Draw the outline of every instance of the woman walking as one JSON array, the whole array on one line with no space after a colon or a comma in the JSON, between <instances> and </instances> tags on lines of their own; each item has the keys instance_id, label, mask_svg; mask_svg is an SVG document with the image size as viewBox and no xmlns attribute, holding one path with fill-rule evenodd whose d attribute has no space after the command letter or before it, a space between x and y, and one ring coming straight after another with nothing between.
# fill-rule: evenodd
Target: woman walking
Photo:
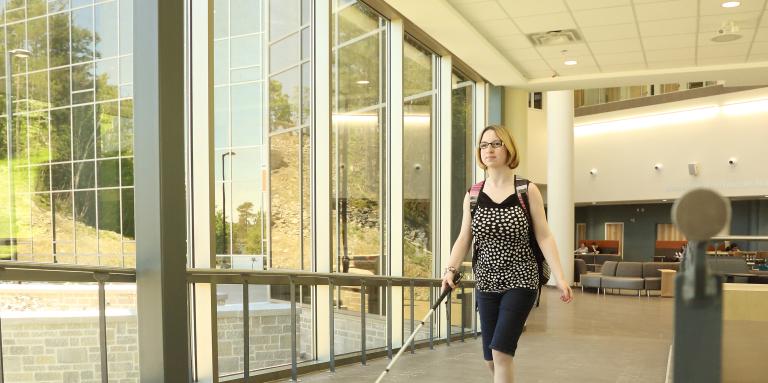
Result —
<instances>
[{"instance_id":1,"label":"woman walking","mask_svg":"<svg viewBox=\"0 0 768 383\"><path fill-rule=\"evenodd\" d=\"M535 232L535 239L550 267L561 294L561 300L567 303L572 300L572 292L563 275L556 244L547 223L541 193L533 183L528 184L528 206L524 206L524 200L517 192L515 169L519 163L519 156L513 139L504 127L495 125L483 129L477 149L478 165L488 173L477 196L476 205L470 210L470 192L465 196L463 207L463 219L460 233L454 245L443 279L443 288L454 287L453 278L474 240L476 261L474 265L477 293L477 300L482 330L482 341L484 358L493 376L494 383L513 383L513 359L519 338L528 315L536 300L539 287L538 265L530 242ZM526 214L530 214L532 225L530 225Z\"/></svg>"}]
</instances>

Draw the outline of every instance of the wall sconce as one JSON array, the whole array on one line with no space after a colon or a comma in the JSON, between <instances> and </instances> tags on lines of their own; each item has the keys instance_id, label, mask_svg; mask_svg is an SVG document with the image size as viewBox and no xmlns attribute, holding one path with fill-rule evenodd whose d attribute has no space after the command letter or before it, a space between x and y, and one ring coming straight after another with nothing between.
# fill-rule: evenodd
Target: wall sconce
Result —
<instances>
[{"instance_id":1,"label":"wall sconce","mask_svg":"<svg viewBox=\"0 0 768 383\"><path fill-rule=\"evenodd\" d=\"M654 170L659 171L661 171L663 168L663 164L661 163L656 163L654 166Z\"/></svg>"},{"instance_id":2,"label":"wall sconce","mask_svg":"<svg viewBox=\"0 0 768 383\"><path fill-rule=\"evenodd\" d=\"M738 159L735 157L731 157L730 159L729 157L728 163L731 167L735 167L737 165Z\"/></svg>"},{"instance_id":3,"label":"wall sconce","mask_svg":"<svg viewBox=\"0 0 768 383\"><path fill-rule=\"evenodd\" d=\"M593 176L597 175L598 171L596 168L593 168L588 172Z\"/></svg>"}]
</instances>

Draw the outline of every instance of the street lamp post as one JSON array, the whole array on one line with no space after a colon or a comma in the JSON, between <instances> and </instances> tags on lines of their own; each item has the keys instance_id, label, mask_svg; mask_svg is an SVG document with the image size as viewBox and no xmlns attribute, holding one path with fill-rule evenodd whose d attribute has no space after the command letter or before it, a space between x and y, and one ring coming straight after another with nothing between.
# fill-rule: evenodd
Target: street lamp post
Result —
<instances>
[{"instance_id":1,"label":"street lamp post","mask_svg":"<svg viewBox=\"0 0 768 383\"><path fill-rule=\"evenodd\" d=\"M9 246L12 260L16 260L16 255L15 250L16 240L14 232L15 220L15 191L12 162L13 158L12 146L13 132L12 83L12 71L11 69L13 57L28 58L31 54L30 50L18 48L6 51L5 60L5 76L6 108L7 122L6 127L7 161L9 184Z\"/></svg>"},{"instance_id":2,"label":"street lamp post","mask_svg":"<svg viewBox=\"0 0 768 383\"><path fill-rule=\"evenodd\" d=\"M226 192L225 183L226 179L225 158L228 154L229 155L235 156L237 154L231 150L226 152L221 155L222 177L222 229L223 233L222 233L225 249L226 250L228 248L226 219L226 197L225 190Z\"/></svg>"}]
</instances>

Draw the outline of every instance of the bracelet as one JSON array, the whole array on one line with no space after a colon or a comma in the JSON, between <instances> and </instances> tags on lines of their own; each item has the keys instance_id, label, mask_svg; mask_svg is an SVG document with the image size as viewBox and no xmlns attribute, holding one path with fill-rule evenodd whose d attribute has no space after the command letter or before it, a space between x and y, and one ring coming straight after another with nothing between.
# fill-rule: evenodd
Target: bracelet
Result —
<instances>
[{"instance_id":1,"label":"bracelet","mask_svg":"<svg viewBox=\"0 0 768 383\"><path fill-rule=\"evenodd\" d=\"M457 273L457 269L453 266L448 266L445 270L444 275L449 272L451 272L455 275Z\"/></svg>"}]
</instances>

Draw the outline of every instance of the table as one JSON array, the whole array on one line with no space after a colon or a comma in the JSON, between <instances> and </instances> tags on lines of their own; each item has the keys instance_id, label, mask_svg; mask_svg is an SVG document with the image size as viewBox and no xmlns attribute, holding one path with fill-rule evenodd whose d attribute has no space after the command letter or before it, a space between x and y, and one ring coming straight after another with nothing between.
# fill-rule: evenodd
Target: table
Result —
<instances>
[{"instance_id":1,"label":"table","mask_svg":"<svg viewBox=\"0 0 768 383\"><path fill-rule=\"evenodd\" d=\"M676 270L668 269L658 269L661 273L661 297L674 297L675 288L675 284Z\"/></svg>"}]
</instances>

